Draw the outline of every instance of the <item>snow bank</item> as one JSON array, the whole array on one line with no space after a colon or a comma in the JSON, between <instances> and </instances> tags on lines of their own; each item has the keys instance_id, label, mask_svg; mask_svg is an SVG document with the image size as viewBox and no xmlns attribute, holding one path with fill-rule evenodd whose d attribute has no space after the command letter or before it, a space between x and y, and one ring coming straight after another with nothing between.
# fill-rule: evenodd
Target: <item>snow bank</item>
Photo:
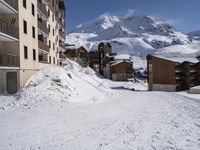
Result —
<instances>
[{"instance_id":1,"label":"snow bank","mask_svg":"<svg viewBox=\"0 0 200 150\"><path fill-rule=\"evenodd\" d=\"M29 80L24 88L15 96L15 100L3 104L2 109L9 109L14 107L23 106L30 108L34 106L37 107L40 105L53 105L57 104L62 105L66 103L73 102L81 102L85 103L97 101L104 98L109 96L113 97L117 95L112 88L116 86L123 86L127 88L134 88L131 86L136 86L140 89L144 89L147 87L144 85L133 85L133 83L116 83L98 76L92 69L88 68L84 68L75 62L70 60L66 60L63 64L64 64L64 68L45 68L38 72ZM2 104L1 102L0 108Z\"/></svg>"},{"instance_id":2,"label":"snow bank","mask_svg":"<svg viewBox=\"0 0 200 150\"><path fill-rule=\"evenodd\" d=\"M198 86L191 88L190 91L191 94L200 94L200 86Z\"/></svg>"}]
</instances>

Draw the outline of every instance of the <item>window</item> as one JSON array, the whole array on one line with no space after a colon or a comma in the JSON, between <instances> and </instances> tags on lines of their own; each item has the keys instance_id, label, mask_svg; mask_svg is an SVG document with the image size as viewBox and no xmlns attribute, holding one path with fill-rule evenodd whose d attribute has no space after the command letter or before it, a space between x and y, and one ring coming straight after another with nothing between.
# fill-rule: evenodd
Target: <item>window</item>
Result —
<instances>
[{"instance_id":1,"label":"window","mask_svg":"<svg viewBox=\"0 0 200 150\"><path fill-rule=\"evenodd\" d=\"M34 39L35 37L35 27L32 27L32 35Z\"/></svg>"},{"instance_id":2,"label":"window","mask_svg":"<svg viewBox=\"0 0 200 150\"><path fill-rule=\"evenodd\" d=\"M52 13L52 20L54 23L54 15Z\"/></svg>"},{"instance_id":3,"label":"window","mask_svg":"<svg viewBox=\"0 0 200 150\"><path fill-rule=\"evenodd\" d=\"M50 30L50 25L48 25L48 28L50 34L51 28Z\"/></svg>"},{"instance_id":4,"label":"window","mask_svg":"<svg viewBox=\"0 0 200 150\"><path fill-rule=\"evenodd\" d=\"M53 28L53 37L55 34L55 30Z\"/></svg>"},{"instance_id":5,"label":"window","mask_svg":"<svg viewBox=\"0 0 200 150\"><path fill-rule=\"evenodd\" d=\"M27 23L24 19L23 23L24 33L27 34Z\"/></svg>"},{"instance_id":6,"label":"window","mask_svg":"<svg viewBox=\"0 0 200 150\"><path fill-rule=\"evenodd\" d=\"M26 0L23 0L23 7L26 8Z\"/></svg>"},{"instance_id":7,"label":"window","mask_svg":"<svg viewBox=\"0 0 200 150\"><path fill-rule=\"evenodd\" d=\"M32 15L35 16L35 7L33 3L32 6Z\"/></svg>"},{"instance_id":8,"label":"window","mask_svg":"<svg viewBox=\"0 0 200 150\"><path fill-rule=\"evenodd\" d=\"M48 17L50 17L50 9L48 9Z\"/></svg>"},{"instance_id":9,"label":"window","mask_svg":"<svg viewBox=\"0 0 200 150\"><path fill-rule=\"evenodd\" d=\"M51 41L49 39L49 48L51 48Z\"/></svg>"},{"instance_id":10,"label":"window","mask_svg":"<svg viewBox=\"0 0 200 150\"><path fill-rule=\"evenodd\" d=\"M55 66L55 57L53 57L53 62Z\"/></svg>"},{"instance_id":11,"label":"window","mask_svg":"<svg viewBox=\"0 0 200 150\"><path fill-rule=\"evenodd\" d=\"M27 46L24 46L24 58L27 59L28 59L28 50Z\"/></svg>"},{"instance_id":12,"label":"window","mask_svg":"<svg viewBox=\"0 0 200 150\"><path fill-rule=\"evenodd\" d=\"M36 58L36 51L37 50L33 49L33 59L35 62Z\"/></svg>"},{"instance_id":13,"label":"window","mask_svg":"<svg viewBox=\"0 0 200 150\"><path fill-rule=\"evenodd\" d=\"M55 50L55 43L53 43L53 50Z\"/></svg>"},{"instance_id":14,"label":"window","mask_svg":"<svg viewBox=\"0 0 200 150\"><path fill-rule=\"evenodd\" d=\"M49 62L51 65L51 56L49 56Z\"/></svg>"}]
</instances>

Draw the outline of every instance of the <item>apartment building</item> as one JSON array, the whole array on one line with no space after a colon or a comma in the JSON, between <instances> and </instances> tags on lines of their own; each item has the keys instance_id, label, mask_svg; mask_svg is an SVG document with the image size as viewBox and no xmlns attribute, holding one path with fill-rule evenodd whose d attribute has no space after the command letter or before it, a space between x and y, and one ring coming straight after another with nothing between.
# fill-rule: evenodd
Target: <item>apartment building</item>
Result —
<instances>
[{"instance_id":1,"label":"apartment building","mask_svg":"<svg viewBox=\"0 0 200 150\"><path fill-rule=\"evenodd\" d=\"M147 57L147 61L148 81L148 89L151 91L166 91L170 92L177 91L188 90L192 87L194 87L198 85L200 85L200 64L199 59L195 57L191 58L168 58L160 56L148 55Z\"/></svg>"},{"instance_id":2,"label":"apartment building","mask_svg":"<svg viewBox=\"0 0 200 150\"><path fill-rule=\"evenodd\" d=\"M64 52L65 32L65 5L64 0L0 0L0 93L16 93L20 88L24 86L28 79L37 71L45 67L52 67L59 66L62 54Z\"/></svg>"}]
</instances>

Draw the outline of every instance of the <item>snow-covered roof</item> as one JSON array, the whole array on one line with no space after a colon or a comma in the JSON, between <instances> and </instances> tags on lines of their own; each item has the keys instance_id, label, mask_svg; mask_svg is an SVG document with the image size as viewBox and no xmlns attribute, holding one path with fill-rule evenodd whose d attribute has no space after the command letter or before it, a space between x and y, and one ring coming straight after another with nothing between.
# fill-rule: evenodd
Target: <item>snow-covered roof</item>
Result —
<instances>
[{"instance_id":1,"label":"snow-covered roof","mask_svg":"<svg viewBox=\"0 0 200 150\"><path fill-rule=\"evenodd\" d=\"M114 60L130 60L131 58L131 56L126 54L122 55L118 55L114 56Z\"/></svg>"},{"instance_id":2,"label":"snow-covered roof","mask_svg":"<svg viewBox=\"0 0 200 150\"><path fill-rule=\"evenodd\" d=\"M180 63L187 62L196 63L200 62L196 57L187 57L179 56L181 57L176 57L170 56L172 57L169 56L155 55L154 56L159 58L168 60L174 62Z\"/></svg>"},{"instance_id":3,"label":"snow-covered roof","mask_svg":"<svg viewBox=\"0 0 200 150\"><path fill-rule=\"evenodd\" d=\"M129 63L133 63L131 61L125 60L119 60L117 61L113 61L111 65L111 66L115 66L119 64L124 62Z\"/></svg>"}]
</instances>

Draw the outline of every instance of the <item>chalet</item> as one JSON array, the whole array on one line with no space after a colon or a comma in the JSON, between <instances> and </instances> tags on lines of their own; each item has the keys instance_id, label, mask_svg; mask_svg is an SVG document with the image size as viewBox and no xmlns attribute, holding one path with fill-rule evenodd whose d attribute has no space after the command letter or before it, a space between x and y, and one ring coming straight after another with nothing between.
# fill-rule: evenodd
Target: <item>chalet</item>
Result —
<instances>
[{"instance_id":1,"label":"chalet","mask_svg":"<svg viewBox=\"0 0 200 150\"><path fill-rule=\"evenodd\" d=\"M77 62L78 63L83 67L87 67L89 64L89 53L87 49L82 46L78 48L67 48L65 52L66 57Z\"/></svg>"},{"instance_id":2,"label":"chalet","mask_svg":"<svg viewBox=\"0 0 200 150\"><path fill-rule=\"evenodd\" d=\"M200 63L198 59L196 58L176 58L164 57L160 56L148 55L147 57L147 61L148 81L148 89L151 91L167 91L171 92L176 91L189 90L190 88L195 86L200 85Z\"/></svg>"},{"instance_id":3,"label":"chalet","mask_svg":"<svg viewBox=\"0 0 200 150\"><path fill-rule=\"evenodd\" d=\"M133 62L131 61L131 57L128 55L118 55L114 57L114 61L110 62L110 69L111 79L114 81L128 81L128 79L133 78Z\"/></svg>"}]
</instances>

